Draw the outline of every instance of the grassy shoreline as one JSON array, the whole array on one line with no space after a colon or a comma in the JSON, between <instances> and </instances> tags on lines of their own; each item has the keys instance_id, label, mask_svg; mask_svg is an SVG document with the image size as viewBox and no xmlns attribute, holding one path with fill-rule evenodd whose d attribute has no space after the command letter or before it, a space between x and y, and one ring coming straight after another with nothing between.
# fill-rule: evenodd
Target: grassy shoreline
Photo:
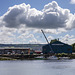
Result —
<instances>
[{"instance_id":1,"label":"grassy shoreline","mask_svg":"<svg viewBox=\"0 0 75 75\"><path fill-rule=\"evenodd\" d=\"M15 59L7 57L0 57L0 60L18 60L16 59Z\"/></svg>"}]
</instances>

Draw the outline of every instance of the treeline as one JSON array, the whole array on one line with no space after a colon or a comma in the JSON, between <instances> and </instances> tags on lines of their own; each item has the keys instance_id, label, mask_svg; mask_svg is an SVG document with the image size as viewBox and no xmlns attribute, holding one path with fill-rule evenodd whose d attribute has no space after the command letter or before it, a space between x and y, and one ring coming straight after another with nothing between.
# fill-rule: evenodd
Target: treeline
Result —
<instances>
[{"instance_id":1,"label":"treeline","mask_svg":"<svg viewBox=\"0 0 75 75\"><path fill-rule=\"evenodd\" d=\"M45 45L43 44L0 44L0 47L39 47Z\"/></svg>"}]
</instances>

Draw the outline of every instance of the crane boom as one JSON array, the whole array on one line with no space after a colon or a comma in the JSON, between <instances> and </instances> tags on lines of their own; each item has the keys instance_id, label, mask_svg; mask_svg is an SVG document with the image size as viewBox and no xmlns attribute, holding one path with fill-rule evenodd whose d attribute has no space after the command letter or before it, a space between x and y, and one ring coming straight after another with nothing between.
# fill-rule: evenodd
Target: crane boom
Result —
<instances>
[{"instance_id":1,"label":"crane boom","mask_svg":"<svg viewBox=\"0 0 75 75\"><path fill-rule=\"evenodd\" d=\"M49 43L43 31L44 30L41 30L48 44L49 44Z\"/></svg>"},{"instance_id":2,"label":"crane boom","mask_svg":"<svg viewBox=\"0 0 75 75\"><path fill-rule=\"evenodd\" d=\"M52 48L49 43L47 38L44 33L43 30L41 30L46 40L49 45L49 47L51 50L51 52L55 52L52 50Z\"/></svg>"}]
</instances>

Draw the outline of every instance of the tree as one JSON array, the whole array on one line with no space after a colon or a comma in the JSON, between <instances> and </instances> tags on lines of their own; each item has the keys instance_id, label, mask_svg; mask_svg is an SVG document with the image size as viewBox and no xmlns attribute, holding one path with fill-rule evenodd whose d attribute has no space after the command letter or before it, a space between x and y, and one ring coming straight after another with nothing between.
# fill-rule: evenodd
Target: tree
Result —
<instances>
[{"instance_id":1,"label":"tree","mask_svg":"<svg viewBox=\"0 0 75 75\"><path fill-rule=\"evenodd\" d=\"M75 52L75 43L71 45L72 47L73 52Z\"/></svg>"},{"instance_id":2,"label":"tree","mask_svg":"<svg viewBox=\"0 0 75 75\"><path fill-rule=\"evenodd\" d=\"M50 43L52 43L56 41L60 41L56 39L53 40L52 39Z\"/></svg>"}]
</instances>

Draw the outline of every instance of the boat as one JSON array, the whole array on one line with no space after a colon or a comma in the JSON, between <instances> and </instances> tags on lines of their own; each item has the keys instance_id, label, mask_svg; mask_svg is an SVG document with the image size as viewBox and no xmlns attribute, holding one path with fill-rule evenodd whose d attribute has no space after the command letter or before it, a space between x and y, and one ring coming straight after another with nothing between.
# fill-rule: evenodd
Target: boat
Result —
<instances>
[{"instance_id":1,"label":"boat","mask_svg":"<svg viewBox=\"0 0 75 75\"><path fill-rule=\"evenodd\" d=\"M48 58L46 59L57 60L67 60L71 58L67 57L57 57L53 55L53 56L46 57Z\"/></svg>"},{"instance_id":2,"label":"boat","mask_svg":"<svg viewBox=\"0 0 75 75\"><path fill-rule=\"evenodd\" d=\"M36 59L43 59L45 57L41 56L37 56L37 57L34 58Z\"/></svg>"},{"instance_id":3,"label":"boat","mask_svg":"<svg viewBox=\"0 0 75 75\"><path fill-rule=\"evenodd\" d=\"M58 57L54 56L50 56L46 58L49 59L58 60Z\"/></svg>"}]
</instances>

